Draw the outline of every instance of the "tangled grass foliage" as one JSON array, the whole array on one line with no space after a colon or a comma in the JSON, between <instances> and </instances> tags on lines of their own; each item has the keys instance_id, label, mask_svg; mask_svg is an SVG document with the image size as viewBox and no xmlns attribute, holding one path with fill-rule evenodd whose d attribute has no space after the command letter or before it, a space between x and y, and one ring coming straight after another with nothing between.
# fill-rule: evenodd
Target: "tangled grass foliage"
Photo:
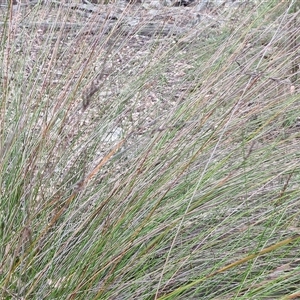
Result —
<instances>
[{"instance_id":1,"label":"tangled grass foliage","mask_svg":"<svg viewBox=\"0 0 300 300\"><path fill-rule=\"evenodd\" d=\"M96 11L87 18L65 5L48 2L31 6L9 5L1 8L1 40L0 186L0 299L295 299L300 296L299 274L300 270L299 249L300 238L299 195L300 172L299 161L299 105L299 11L296 1L274 1L270 0L217 12L221 21L218 27L200 23L178 36L163 36L159 31L149 37L142 37L135 28L131 34L122 29L122 19L132 8L129 4L115 23ZM112 14L117 8L112 4L107 14Z\"/></svg>"}]
</instances>

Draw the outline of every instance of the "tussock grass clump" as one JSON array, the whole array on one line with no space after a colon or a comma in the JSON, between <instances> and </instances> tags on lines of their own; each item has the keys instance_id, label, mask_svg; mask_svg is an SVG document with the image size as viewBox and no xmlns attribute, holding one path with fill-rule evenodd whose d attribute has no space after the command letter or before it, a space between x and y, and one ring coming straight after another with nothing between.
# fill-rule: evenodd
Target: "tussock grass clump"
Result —
<instances>
[{"instance_id":1,"label":"tussock grass clump","mask_svg":"<svg viewBox=\"0 0 300 300\"><path fill-rule=\"evenodd\" d=\"M46 2L42 4L1 7L1 54L0 183L1 192L0 213L0 299L276 299L293 299L299 296L299 136L299 11L294 1L264 1L259 5L215 8L212 12L214 22L202 19L192 26L161 23L139 18L142 8L137 4L124 6L121 12L116 4L94 6L88 16L76 6ZM178 13L187 8L169 8L171 14ZM164 19L170 20L166 8Z\"/></svg>"}]
</instances>

